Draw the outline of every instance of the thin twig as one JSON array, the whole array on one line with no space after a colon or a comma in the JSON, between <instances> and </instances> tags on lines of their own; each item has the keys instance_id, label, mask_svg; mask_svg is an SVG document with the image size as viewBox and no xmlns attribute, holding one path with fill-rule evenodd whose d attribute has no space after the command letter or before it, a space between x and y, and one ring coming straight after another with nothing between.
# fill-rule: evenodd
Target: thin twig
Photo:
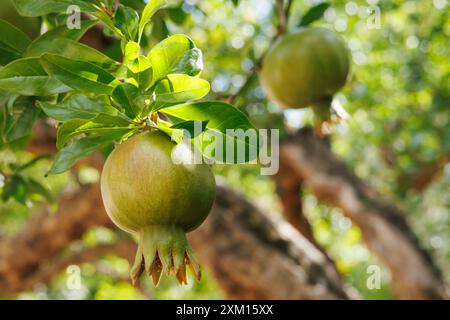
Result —
<instances>
[{"instance_id":1,"label":"thin twig","mask_svg":"<svg viewBox=\"0 0 450 320\"><path fill-rule=\"evenodd\" d=\"M286 8L285 9L286 25L288 25L288 20L290 16L290 11L292 7L293 0L287 0Z\"/></svg>"},{"instance_id":2,"label":"thin twig","mask_svg":"<svg viewBox=\"0 0 450 320\"><path fill-rule=\"evenodd\" d=\"M274 7L276 11L278 16L278 20L277 31L270 41L269 46L253 64L252 68L247 75L244 84L233 94L228 96L225 100L230 104L234 104L236 100L244 91L248 87L252 81L254 77L261 68L264 57L273 45L287 30L287 24L289 17L290 13L290 9L292 5L292 0L288 0L285 9L284 6L284 0L275 0Z\"/></svg>"},{"instance_id":3,"label":"thin twig","mask_svg":"<svg viewBox=\"0 0 450 320\"><path fill-rule=\"evenodd\" d=\"M284 5L284 0L275 0L275 5L274 3L275 8L278 18L278 27L277 25L278 30L278 34L282 34L285 33L286 29L286 26L287 18L285 14Z\"/></svg>"}]
</instances>

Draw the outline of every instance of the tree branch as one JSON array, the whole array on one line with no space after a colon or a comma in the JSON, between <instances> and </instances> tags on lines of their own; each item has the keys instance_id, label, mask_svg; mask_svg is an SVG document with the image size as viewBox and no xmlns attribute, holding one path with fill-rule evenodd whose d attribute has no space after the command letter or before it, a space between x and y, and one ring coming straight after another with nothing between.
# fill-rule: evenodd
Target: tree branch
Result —
<instances>
[{"instance_id":1,"label":"tree branch","mask_svg":"<svg viewBox=\"0 0 450 320\"><path fill-rule=\"evenodd\" d=\"M277 192L283 207L283 213L288 222L290 223L311 242L315 244L315 241L311 227L304 214L300 195L302 187L302 181L296 176L292 174L292 169L287 162L280 158L280 163L279 170L275 177L275 180L277 188Z\"/></svg>"},{"instance_id":2,"label":"tree branch","mask_svg":"<svg viewBox=\"0 0 450 320\"><path fill-rule=\"evenodd\" d=\"M275 2L274 7L278 17L277 34L280 35L285 33L287 29L287 22L288 18L285 14L289 12L285 10L284 4L284 0L275 0Z\"/></svg>"},{"instance_id":3,"label":"tree branch","mask_svg":"<svg viewBox=\"0 0 450 320\"><path fill-rule=\"evenodd\" d=\"M99 245L91 248L87 248L73 254L61 257L62 258L56 257L47 261L39 266L38 270L29 277L25 279L21 283L21 287L18 291L24 291L33 289L37 284L44 283L48 283L69 266L72 265L79 265L84 263L93 262L106 255L116 255L128 259L129 261L133 259L136 246L134 242L130 240L126 240L111 244Z\"/></svg>"},{"instance_id":4,"label":"tree branch","mask_svg":"<svg viewBox=\"0 0 450 320\"><path fill-rule=\"evenodd\" d=\"M447 164L450 163L450 154L444 154L433 164L423 165L413 172L411 173L400 175L398 179L399 184L407 189L417 193L423 191L440 175Z\"/></svg>"},{"instance_id":5,"label":"tree branch","mask_svg":"<svg viewBox=\"0 0 450 320\"><path fill-rule=\"evenodd\" d=\"M324 142L315 136L308 127L299 131L282 145L280 149L280 157L288 161L293 169L292 174L296 175L312 188L315 194L320 200L342 209L345 215L360 227L365 241L370 249L390 268L393 280L392 282L396 296L403 299L433 299L446 297L445 288L440 272L434 264L430 255L420 247L419 242L406 222L404 213L392 205L382 200L379 194L348 170L342 162L336 159Z\"/></svg>"},{"instance_id":6,"label":"tree branch","mask_svg":"<svg viewBox=\"0 0 450 320\"><path fill-rule=\"evenodd\" d=\"M100 197L98 184L84 185L80 190L63 195L59 202L59 210L57 214L42 212L34 215L16 236L4 238L0 242L0 292L7 293L20 292L24 283L38 271L43 262L61 253L64 248L73 241L80 239L84 232L95 226L113 226L103 210L103 205Z\"/></svg>"}]
</instances>

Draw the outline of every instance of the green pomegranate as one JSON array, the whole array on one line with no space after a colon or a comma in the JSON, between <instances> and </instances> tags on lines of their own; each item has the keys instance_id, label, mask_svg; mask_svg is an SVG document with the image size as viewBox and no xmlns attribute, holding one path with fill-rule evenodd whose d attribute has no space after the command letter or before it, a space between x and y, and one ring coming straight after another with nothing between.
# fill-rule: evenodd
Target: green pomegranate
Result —
<instances>
[{"instance_id":1,"label":"green pomegranate","mask_svg":"<svg viewBox=\"0 0 450 320\"><path fill-rule=\"evenodd\" d=\"M16 9L14 5L12 0L0 0L0 19L5 20L24 32L26 34L32 39L36 37L40 34L40 20L35 17L24 17L19 14Z\"/></svg>"},{"instance_id":2,"label":"green pomegranate","mask_svg":"<svg viewBox=\"0 0 450 320\"><path fill-rule=\"evenodd\" d=\"M109 216L116 225L122 229L138 236L139 240L135 261L130 273L133 284L144 270L152 277L154 285L158 284L162 271L168 274L173 272L180 283L187 283L186 266L189 266L196 278L200 279L200 269L186 238L186 233L195 229L205 220L212 206L215 196L215 179L208 165L187 163L186 159L194 155L189 145L183 142L177 145L166 135L159 131L139 134L129 139L115 148L108 158L104 166L101 178L101 189L104 205Z\"/></svg>"},{"instance_id":3,"label":"green pomegranate","mask_svg":"<svg viewBox=\"0 0 450 320\"><path fill-rule=\"evenodd\" d=\"M261 81L269 98L281 106L288 108L301 108L309 106L329 109L332 97L345 83L349 70L349 62L348 53L344 43L335 33L323 28L305 27L283 37L272 46L264 58L260 75Z\"/></svg>"}]
</instances>

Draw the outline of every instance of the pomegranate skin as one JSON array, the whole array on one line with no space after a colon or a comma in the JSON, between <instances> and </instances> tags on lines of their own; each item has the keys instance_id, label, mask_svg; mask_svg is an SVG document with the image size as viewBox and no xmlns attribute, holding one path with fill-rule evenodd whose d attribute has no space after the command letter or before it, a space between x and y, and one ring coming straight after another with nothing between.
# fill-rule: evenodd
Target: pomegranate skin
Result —
<instances>
[{"instance_id":1,"label":"pomegranate skin","mask_svg":"<svg viewBox=\"0 0 450 320\"><path fill-rule=\"evenodd\" d=\"M139 232L143 227L151 225L175 225L188 232L198 227L207 216L212 206L215 196L215 178L207 164L174 164L171 157L172 150L177 146L168 136L161 132L147 132L133 137L118 146L109 156L104 166L101 179L101 187L104 204L108 214L115 224L124 230L131 233Z\"/></svg>"}]
</instances>

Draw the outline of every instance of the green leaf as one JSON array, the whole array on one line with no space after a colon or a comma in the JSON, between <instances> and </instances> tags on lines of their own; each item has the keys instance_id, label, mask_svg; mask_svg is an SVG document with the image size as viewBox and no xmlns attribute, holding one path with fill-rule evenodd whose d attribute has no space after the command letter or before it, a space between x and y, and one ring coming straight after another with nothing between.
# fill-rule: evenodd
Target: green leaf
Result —
<instances>
[{"instance_id":1,"label":"green leaf","mask_svg":"<svg viewBox=\"0 0 450 320\"><path fill-rule=\"evenodd\" d=\"M70 140L76 136L81 134L94 133L102 133L107 132L109 133L128 128L134 124L128 119L124 117L119 115L115 115L103 114L102 113L97 115L94 119L90 120L71 120L66 122L59 126L57 136L57 141L56 145L59 150Z\"/></svg>"},{"instance_id":2,"label":"green leaf","mask_svg":"<svg viewBox=\"0 0 450 320\"><path fill-rule=\"evenodd\" d=\"M136 84L141 90L141 91L145 91L150 85L152 81L152 76L153 74L150 63L146 57L140 56L135 61L135 62L128 66L127 75L128 79L134 79Z\"/></svg>"},{"instance_id":3,"label":"green leaf","mask_svg":"<svg viewBox=\"0 0 450 320\"><path fill-rule=\"evenodd\" d=\"M203 55L201 50L197 48L192 48L184 54L177 64L171 69L171 73L181 73L193 76L197 75L202 71L203 67Z\"/></svg>"},{"instance_id":4,"label":"green leaf","mask_svg":"<svg viewBox=\"0 0 450 320\"><path fill-rule=\"evenodd\" d=\"M32 178L27 178L27 194L30 195L38 195L45 199L46 201L50 203L54 203L55 199L49 188L43 185L43 184Z\"/></svg>"},{"instance_id":5,"label":"green leaf","mask_svg":"<svg viewBox=\"0 0 450 320\"><path fill-rule=\"evenodd\" d=\"M193 120L188 120L190 121L186 121L180 122L171 126L171 128L176 129L181 129L185 130L189 133L191 138L195 138L196 137L207 129L207 125L209 121L210 120L201 121L201 131L196 132L195 127L195 121Z\"/></svg>"},{"instance_id":6,"label":"green leaf","mask_svg":"<svg viewBox=\"0 0 450 320\"><path fill-rule=\"evenodd\" d=\"M29 96L45 96L69 91L70 89L58 80L50 77L41 66L39 58L24 58L13 61L0 70L0 89L19 94Z\"/></svg>"},{"instance_id":7,"label":"green leaf","mask_svg":"<svg viewBox=\"0 0 450 320\"><path fill-rule=\"evenodd\" d=\"M117 63L102 53L88 46L72 40L63 38L58 38L54 39L50 39L47 41L41 41L38 46L35 46L26 51L26 57L37 57L44 53L49 53L56 54L75 60L89 62L105 69L111 70L119 65Z\"/></svg>"},{"instance_id":8,"label":"green leaf","mask_svg":"<svg viewBox=\"0 0 450 320\"><path fill-rule=\"evenodd\" d=\"M178 25L182 25L187 21L188 17L188 13L183 10L182 6L177 6L179 7L175 7L164 9L164 10L168 15L171 21Z\"/></svg>"},{"instance_id":9,"label":"green leaf","mask_svg":"<svg viewBox=\"0 0 450 320\"><path fill-rule=\"evenodd\" d=\"M138 33L139 43L142 36L145 27L155 13L166 4L166 0L150 0L145 7L142 13L141 18L139 22L139 35Z\"/></svg>"},{"instance_id":10,"label":"green leaf","mask_svg":"<svg viewBox=\"0 0 450 320\"><path fill-rule=\"evenodd\" d=\"M40 59L43 66L47 73L59 80L68 86L76 90L98 94L111 94L115 83L118 82L112 74L101 68L93 64L87 62L72 60L58 55L50 54L43 54Z\"/></svg>"},{"instance_id":11,"label":"green leaf","mask_svg":"<svg viewBox=\"0 0 450 320\"><path fill-rule=\"evenodd\" d=\"M63 12L67 10L67 4L62 1L52 0L42 0L38 1L28 0L14 0L14 3L20 15L30 17L36 17L45 15L50 13L57 12Z\"/></svg>"},{"instance_id":12,"label":"green leaf","mask_svg":"<svg viewBox=\"0 0 450 320\"><path fill-rule=\"evenodd\" d=\"M233 5L236 7L239 5L239 0L232 0Z\"/></svg>"},{"instance_id":13,"label":"green leaf","mask_svg":"<svg viewBox=\"0 0 450 320\"><path fill-rule=\"evenodd\" d=\"M317 20L321 18L330 5L329 3L325 2L323 2L309 9L309 10L301 19L301 20L298 25L299 27L306 26Z\"/></svg>"},{"instance_id":14,"label":"green leaf","mask_svg":"<svg viewBox=\"0 0 450 320\"><path fill-rule=\"evenodd\" d=\"M76 119L81 120L89 120L94 118L99 113L117 114L117 110L111 106L107 96L98 96L94 98L91 98L81 94L76 94L71 96L67 99L57 104L53 104L46 102L42 102L38 101L37 104L44 112L48 116L58 121L63 122Z\"/></svg>"},{"instance_id":15,"label":"green leaf","mask_svg":"<svg viewBox=\"0 0 450 320\"><path fill-rule=\"evenodd\" d=\"M130 70L134 73L139 73L148 69L151 67L151 63L147 57L140 55L140 48L138 44L133 41L129 41L125 47L124 62Z\"/></svg>"},{"instance_id":16,"label":"green leaf","mask_svg":"<svg viewBox=\"0 0 450 320\"><path fill-rule=\"evenodd\" d=\"M10 113L6 109L2 116L4 116L2 129L2 136L4 141L8 143L12 143L26 137L28 137L31 135L34 122L38 115L39 111L34 105L34 99L29 97L18 97L12 104ZM7 109L7 106L3 106L3 108Z\"/></svg>"},{"instance_id":17,"label":"green leaf","mask_svg":"<svg viewBox=\"0 0 450 320\"><path fill-rule=\"evenodd\" d=\"M152 78L152 73L150 60L147 57L140 55L140 48L139 44L133 41L131 41L126 44L125 48L124 63L128 67L127 74L128 80L132 79L136 80L131 82L135 83L143 92L150 85Z\"/></svg>"},{"instance_id":18,"label":"green leaf","mask_svg":"<svg viewBox=\"0 0 450 320\"><path fill-rule=\"evenodd\" d=\"M207 156L219 161L238 163L246 162L256 159L259 151L259 146L260 140L256 128L251 124L246 115L233 106L223 102L217 101L208 101L204 102L190 103L166 108L160 111L165 114L176 124L191 120L204 122L208 120L207 127L208 131L204 133L196 139L200 149ZM214 140L211 139L213 135L221 136L224 142L222 151L223 157L218 153L210 153L209 150ZM231 157L232 153L227 155L226 143L227 139L234 144L234 155L231 160L226 157ZM237 131L231 132L226 130L229 129L235 130L240 129L244 133L248 130L248 134L253 134L255 139L248 139L245 135L237 134ZM239 158L237 150L244 150L243 158Z\"/></svg>"},{"instance_id":19,"label":"green leaf","mask_svg":"<svg viewBox=\"0 0 450 320\"><path fill-rule=\"evenodd\" d=\"M200 99L209 93L210 87L209 83L205 80L196 77L192 77L184 74L169 74L166 78L159 81L155 88L156 98L156 105L154 109L157 110L171 105L193 100Z\"/></svg>"},{"instance_id":20,"label":"green leaf","mask_svg":"<svg viewBox=\"0 0 450 320\"><path fill-rule=\"evenodd\" d=\"M133 119L137 118L141 113L144 107L144 100L143 102L144 97L140 94L139 89L135 86L129 83L124 83L116 86L112 93L112 97L116 103L118 103L124 111L127 116Z\"/></svg>"},{"instance_id":21,"label":"green leaf","mask_svg":"<svg viewBox=\"0 0 450 320\"><path fill-rule=\"evenodd\" d=\"M138 13L132 8L120 4L115 14L114 19L114 24L118 29L122 31L123 35L129 40L134 40L138 31L139 17Z\"/></svg>"},{"instance_id":22,"label":"green leaf","mask_svg":"<svg viewBox=\"0 0 450 320\"><path fill-rule=\"evenodd\" d=\"M128 65L138 58L140 54L140 47L138 43L133 41L129 41L125 46L124 55L124 63Z\"/></svg>"},{"instance_id":23,"label":"green leaf","mask_svg":"<svg viewBox=\"0 0 450 320\"><path fill-rule=\"evenodd\" d=\"M161 41L168 37L169 35L169 31L167 25L165 21L161 15L155 15L153 18L153 24L151 30L151 38L155 40L156 41Z\"/></svg>"},{"instance_id":24,"label":"green leaf","mask_svg":"<svg viewBox=\"0 0 450 320\"><path fill-rule=\"evenodd\" d=\"M83 35L91 28L98 23L98 20L85 20L80 22L80 29L69 29L65 24L57 27L46 32L39 37L32 41L25 52L25 56L32 56L39 55L46 52L46 47L50 41L59 38L63 38L67 40L71 40L76 41L80 40Z\"/></svg>"},{"instance_id":25,"label":"green leaf","mask_svg":"<svg viewBox=\"0 0 450 320\"><path fill-rule=\"evenodd\" d=\"M197 49L191 39L184 35L179 34L170 37L160 42L152 48L148 56L150 60L153 70L153 76L152 83L155 83L168 75L172 73L181 73L194 76L199 74L203 67L201 50Z\"/></svg>"},{"instance_id":26,"label":"green leaf","mask_svg":"<svg viewBox=\"0 0 450 320\"><path fill-rule=\"evenodd\" d=\"M81 12L94 12L98 10L98 5L97 7L95 3L99 1L96 0L61 0L59 1L64 1L70 4L76 5L81 8Z\"/></svg>"},{"instance_id":27,"label":"green leaf","mask_svg":"<svg viewBox=\"0 0 450 320\"><path fill-rule=\"evenodd\" d=\"M92 13L93 16L97 18L104 23L105 27L106 25L108 29L105 30L110 30L118 35L122 38L124 36L121 30L116 27L113 20L108 14L103 11L98 11L94 13Z\"/></svg>"},{"instance_id":28,"label":"green leaf","mask_svg":"<svg viewBox=\"0 0 450 320\"><path fill-rule=\"evenodd\" d=\"M55 160L48 174L57 174L66 171L78 160L101 148L105 147L112 142L120 139L124 136L130 133L133 129L128 128L124 129L118 130L113 130L110 132L105 132L88 136L72 142L57 153Z\"/></svg>"},{"instance_id":29,"label":"green leaf","mask_svg":"<svg viewBox=\"0 0 450 320\"><path fill-rule=\"evenodd\" d=\"M144 56L140 56L132 62L132 63L128 65L129 70L136 74L145 71L150 68L151 68L151 64L149 60L149 59Z\"/></svg>"},{"instance_id":30,"label":"green leaf","mask_svg":"<svg viewBox=\"0 0 450 320\"><path fill-rule=\"evenodd\" d=\"M66 12L69 5L74 4L79 6L82 12L89 12L97 10L93 5L86 1L80 0L38 0L40 1L32 0L14 0L14 3L20 15L30 17L36 17L46 15L50 13L62 12Z\"/></svg>"},{"instance_id":31,"label":"green leaf","mask_svg":"<svg viewBox=\"0 0 450 320\"><path fill-rule=\"evenodd\" d=\"M161 119L156 123L156 126L159 130L163 132L168 136L174 141L178 143L182 142L183 138L183 130L181 129L173 128L173 124L169 122Z\"/></svg>"},{"instance_id":32,"label":"green leaf","mask_svg":"<svg viewBox=\"0 0 450 320\"><path fill-rule=\"evenodd\" d=\"M4 188L3 187L2 198L3 202L6 202L9 198L13 197L17 202L24 204L26 204L27 188L27 184L24 178L19 175L12 175L6 182Z\"/></svg>"},{"instance_id":33,"label":"green leaf","mask_svg":"<svg viewBox=\"0 0 450 320\"><path fill-rule=\"evenodd\" d=\"M21 57L29 44L31 43L31 39L27 35L17 28L9 23L5 21L0 19L0 65L4 65L8 63Z\"/></svg>"}]
</instances>

